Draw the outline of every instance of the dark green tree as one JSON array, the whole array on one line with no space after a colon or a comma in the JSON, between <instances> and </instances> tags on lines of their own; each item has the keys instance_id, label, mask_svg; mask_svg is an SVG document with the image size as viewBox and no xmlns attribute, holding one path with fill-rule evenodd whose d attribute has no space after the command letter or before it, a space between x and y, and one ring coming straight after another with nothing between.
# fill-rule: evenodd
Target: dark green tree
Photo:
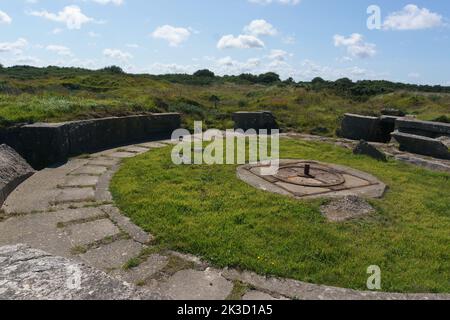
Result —
<instances>
[{"instance_id":1,"label":"dark green tree","mask_svg":"<svg viewBox=\"0 0 450 320\"><path fill-rule=\"evenodd\" d=\"M335 84L341 87L351 87L353 85L353 81L348 78L342 78L337 80L336 79Z\"/></svg>"},{"instance_id":2,"label":"dark green tree","mask_svg":"<svg viewBox=\"0 0 450 320\"><path fill-rule=\"evenodd\" d=\"M199 70L193 74L196 77L201 77L214 78L215 76L215 74L211 71L207 69L202 69L204 70Z\"/></svg>"},{"instance_id":3,"label":"dark green tree","mask_svg":"<svg viewBox=\"0 0 450 320\"><path fill-rule=\"evenodd\" d=\"M109 66L102 69L100 71L106 72L114 74L125 74L125 73L121 67L113 65L114 66Z\"/></svg>"},{"instance_id":4,"label":"dark green tree","mask_svg":"<svg viewBox=\"0 0 450 320\"><path fill-rule=\"evenodd\" d=\"M314 85L319 84L324 84L326 82L323 78L319 77L317 77L315 78L310 82Z\"/></svg>"},{"instance_id":5,"label":"dark green tree","mask_svg":"<svg viewBox=\"0 0 450 320\"><path fill-rule=\"evenodd\" d=\"M258 76L252 74L246 73L245 73L238 76L240 80L249 81L247 82L256 83L258 82Z\"/></svg>"},{"instance_id":6,"label":"dark green tree","mask_svg":"<svg viewBox=\"0 0 450 320\"><path fill-rule=\"evenodd\" d=\"M291 77L290 77L284 81L285 84L290 85L294 85L295 83L294 79Z\"/></svg>"},{"instance_id":7,"label":"dark green tree","mask_svg":"<svg viewBox=\"0 0 450 320\"><path fill-rule=\"evenodd\" d=\"M279 75L273 72L267 72L269 73L265 73L258 76L258 82L264 84L271 84L282 81L281 80Z\"/></svg>"}]
</instances>

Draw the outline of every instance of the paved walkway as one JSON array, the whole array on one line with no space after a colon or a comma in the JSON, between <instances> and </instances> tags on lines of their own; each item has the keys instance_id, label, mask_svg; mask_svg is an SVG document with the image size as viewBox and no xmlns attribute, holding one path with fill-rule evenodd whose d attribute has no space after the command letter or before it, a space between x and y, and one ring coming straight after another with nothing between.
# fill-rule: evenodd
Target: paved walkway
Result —
<instances>
[{"instance_id":1,"label":"paved walkway","mask_svg":"<svg viewBox=\"0 0 450 320\"><path fill-rule=\"evenodd\" d=\"M240 299L249 300L304 299L450 299L450 295L420 294L416 295L364 292L316 285L285 279L263 277L252 273L228 269L218 270L196 257L173 252L159 252L152 244L153 237L134 225L115 207L108 189L110 180L118 168L122 159L132 157L167 145L171 142L161 141L145 143L118 148L70 160L64 165L43 170L35 174L12 193L3 206L3 213L0 217L0 246L24 244L34 249L42 250L52 255L68 258L72 261L81 262L120 281L133 284L147 292L147 296L141 292L137 298L152 299L159 297L166 299ZM2 284L0 280L0 292Z\"/></svg>"}]
</instances>

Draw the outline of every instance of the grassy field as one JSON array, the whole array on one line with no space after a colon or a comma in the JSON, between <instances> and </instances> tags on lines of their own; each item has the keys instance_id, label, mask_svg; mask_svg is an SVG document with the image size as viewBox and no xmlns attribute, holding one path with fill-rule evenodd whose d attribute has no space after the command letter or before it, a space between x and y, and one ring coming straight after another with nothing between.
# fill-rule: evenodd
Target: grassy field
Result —
<instances>
[{"instance_id":1,"label":"grassy field","mask_svg":"<svg viewBox=\"0 0 450 320\"><path fill-rule=\"evenodd\" d=\"M366 290L367 266L378 265L382 270L382 287L383 291L406 292L450 292L450 199L447 194L450 189L450 175L432 172L391 160L387 164L362 156L355 156L349 151L332 145L291 140L281 140L281 158L310 159L347 165L373 174L390 186L385 198L371 201L378 213L370 217L339 224L329 223L320 214L319 207L326 200L300 201L254 189L236 178L236 166L176 166L171 163L170 148L156 150L126 161L113 180L111 188L117 205L137 224L156 236L158 246L201 256L219 267L231 266L266 274L287 277L309 282Z\"/></svg>"},{"instance_id":2,"label":"grassy field","mask_svg":"<svg viewBox=\"0 0 450 320\"><path fill-rule=\"evenodd\" d=\"M178 75L157 77L146 75L132 75L57 68L41 69L18 68L16 69L0 69L0 128L22 123L42 121L47 122L117 116L148 112L181 112L183 116L183 126L191 128L194 120L204 120L205 127L223 129L232 127L231 114L236 111L251 110L270 110L276 115L282 129L330 136L334 135L343 114L349 112L371 115L376 115L385 107L397 108L425 120L431 120L443 116L450 117L450 94L404 91L354 96L345 91L340 91L304 83L296 84L281 82L267 84L237 83L218 78L197 84L179 80L189 76ZM211 96L217 96L219 100L217 104L211 101ZM334 83L330 82L328 86L333 89Z\"/></svg>"}]
</instances>

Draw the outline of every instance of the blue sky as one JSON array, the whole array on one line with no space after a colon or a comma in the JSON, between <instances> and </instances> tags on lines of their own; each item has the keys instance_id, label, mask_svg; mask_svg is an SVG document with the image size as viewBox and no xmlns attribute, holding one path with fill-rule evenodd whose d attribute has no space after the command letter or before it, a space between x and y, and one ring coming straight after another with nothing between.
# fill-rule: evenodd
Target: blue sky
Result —
<instances>
[{"instance_id":1,"label":"blue sky","mask_svg":"<svg viewBox=\"0 0 450 320\"><path fill-rule=\"evenodd\" d=\"M0 63L7 66L16 64L78 66L97 69L107 65L120 65L129 72L144 73L192 72L201 68L208 68L219 74L260 73L274 70L284 78L291 76L297 80L309 80L316 76L332 80L346 76L355 79L383 79L406 82L450 85L450 3L446 0L410 1L373 0L126 0L0 0ZM380 10L379 22L374 29L367 26L368 15L367 10L370 5L377 5Z\"/></svg>"}]
</instances>

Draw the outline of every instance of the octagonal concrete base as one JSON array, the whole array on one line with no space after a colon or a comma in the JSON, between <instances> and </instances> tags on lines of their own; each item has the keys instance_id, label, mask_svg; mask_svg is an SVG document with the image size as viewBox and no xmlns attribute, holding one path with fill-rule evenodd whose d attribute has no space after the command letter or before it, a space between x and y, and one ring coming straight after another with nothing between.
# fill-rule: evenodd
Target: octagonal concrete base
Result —
<instances>
[{"instance_id":1,"label":"octagonal concrete base","mask_svg":"<svg viewBox=\"0 0 450 320\"><path fill-rule=\"evenodd\" d=\"M323 163L315 161L287 159L289 160L280 160L280 166L296 164L305 164L316 165L327 168L342 175L345 179L345 183L341 185L333 187L310 187L287 183L278 179L273 176L264 176L256 174L251 170L261 165L259 164L251 164L238 167L237 171L237 175L240 179L256 188L266 191L293 197L299 199L311 198L330 197L358 196L368 198L382 198L387 188L384 183L375 177L367 173L351 168L339 165Z\"/></svg>"}]
</instances>

